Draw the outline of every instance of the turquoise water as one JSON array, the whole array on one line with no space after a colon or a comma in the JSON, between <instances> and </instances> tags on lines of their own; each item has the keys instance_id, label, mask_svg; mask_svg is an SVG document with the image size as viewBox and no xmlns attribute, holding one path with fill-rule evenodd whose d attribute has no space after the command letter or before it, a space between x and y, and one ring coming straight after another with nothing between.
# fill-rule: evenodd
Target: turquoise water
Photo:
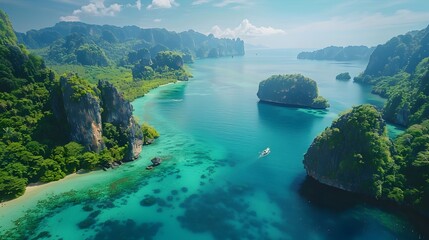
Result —
<instances>
[{"instance_id":1,"label":"turquoise water","mask_svg":"<svg viewBox=\"0 0 429 240\"><path fill-rule=\"evenodd\" d=\"M322 186L307 178L302 163L303 155L314 138L342 112L354 105L369 103L381 107L384 101L370 93L370 88L347 82L334 80L338 73L347 71L353 76L363 71L367 63L296 60L297 50L264 50L248 52L244 57L199 60L190 67L194 77L190 81L161 87L134 102L135 114L141 121L147 121L159 131L162 136L153 145L145 147L139 160L111 170L94 172L53 184L33 194L30 198L18 200L0 208L0 229L4 238L45 237L52 239L371 239L418 238L426 225L414 216L353 195L347 194ZM317 81L320 94L329 100L331 108L327 111L291 108L259 103L256 94L259 82L274 74L301 73ZM156 155L164 160L160 166L150 171L144 169ZM269 146L273 152L268 156L258 160L259 152ZM390 127L396 134L400 130Z\"/></svg>"}]
</instances>

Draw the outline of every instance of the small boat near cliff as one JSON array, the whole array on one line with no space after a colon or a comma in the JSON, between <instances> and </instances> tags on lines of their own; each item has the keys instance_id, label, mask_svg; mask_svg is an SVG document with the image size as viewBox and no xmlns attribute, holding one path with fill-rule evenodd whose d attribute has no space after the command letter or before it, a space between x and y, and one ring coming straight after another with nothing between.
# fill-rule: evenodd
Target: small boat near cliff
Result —
<instances>
[{"instance_id":1,"label":"small boat near cliff","mask_svg":"<svg viewBox=\"0 0 429 240\"><path fill-rule=\"evenodd\" d=\"M261 152L260 153L259 158L261 158L267 156L269 154L270 154L271 151L269 147L268 147Z\"/></svg>"}]
</instances>

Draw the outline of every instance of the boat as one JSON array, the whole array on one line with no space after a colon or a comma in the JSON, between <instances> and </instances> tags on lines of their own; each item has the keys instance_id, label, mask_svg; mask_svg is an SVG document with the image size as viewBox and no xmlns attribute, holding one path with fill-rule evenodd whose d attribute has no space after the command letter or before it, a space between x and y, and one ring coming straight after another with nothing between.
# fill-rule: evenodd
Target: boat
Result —
<instances>
[{"instance_id":1,"label":"boat","mask_svg":"<svg viewBox=\"0 0 429 240\"><path fill-rule=\"evenodd\" d=\"M270 154L271 151L269 147L268 147L262 151L259 156L259 158L261 158L267 156L269 154Z\"/></svg>"}]
</instances>

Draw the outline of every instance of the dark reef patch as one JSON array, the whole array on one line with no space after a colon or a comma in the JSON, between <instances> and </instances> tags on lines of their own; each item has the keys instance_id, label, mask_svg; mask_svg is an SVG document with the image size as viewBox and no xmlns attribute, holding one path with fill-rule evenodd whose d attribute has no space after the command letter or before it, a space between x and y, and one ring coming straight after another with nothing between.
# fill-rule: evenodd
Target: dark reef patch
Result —
<instances>
[{"instance_id":1,"label":"dark reef patch","mask_svg":"<svg viewBox=\"0 0 429 240\"><path fill-rule=\"evenodd\" d=\"M231 185L224 188L218 188L210 192L199 194L192 194L179 206L185 209L185 213L177 218L181 226L193 232L199 233L206 232L210 232L215 239L266 239L268 235L265 228L267 223L257 217L257 215L254 211L249 209L249 204L246 200L247 196L252 193L251 188L238 185Z\"/></svg>"},{"instance_id":2,"label":"dark reef patch","mask_svg":"<svg viewBox=\"0 0 429 240\"><path fill-rule=\"evenodd\" d=\"M114 220L109 220L105 222L98 225L99 229L98 233L91 239L96 240L107 240L130 239L142 239L149 240L154 238L158 232L162 225L161 223L143 223L138 225L135 221L129 219L124 221Z\"/></svg>"}]
</instances>

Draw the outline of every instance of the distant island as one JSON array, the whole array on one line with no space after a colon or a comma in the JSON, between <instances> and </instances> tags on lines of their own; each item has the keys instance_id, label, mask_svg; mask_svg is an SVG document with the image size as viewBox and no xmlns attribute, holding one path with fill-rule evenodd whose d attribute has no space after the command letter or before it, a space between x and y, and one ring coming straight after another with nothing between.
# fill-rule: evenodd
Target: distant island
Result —
<instances>
[{"instance_id":1,"label":"distant island","mask_svg":"<svg viewBox=\"0 0 429 240\"><path fill-rule=\"evenodd\" d=\"M349 61L354 60L368 60L375 48L373 47L370 48L365 46L349 46L345 47L331 46L322 49L311 52L302 52L297 55L298 59L321 60Z\"/></svg>"},{"instance_id":2,"label":"distant island","mask_svg":"<svg viewBox=\"0 0 429 240\"><path fill-rule=\"evenodd\" d=\"M347 81L351 79L351 77L349 73L347 72L343 72L345 73L341 73L336 76L336 79L339 80L343 80Z\"/></svg>"},{"instance_id":3,"label":"distant island","mask_svg":"<svg viewBox=\"0 0 429 240\"><path fill-rule=\"evenodd\" d=\"M329 107L327 100L318 95L318 89L315 81L300 74L287 74L285 75L274 75L260 83L257 95L260 101L291 106L312 108L319 109L325 109Z\"/></svg>"}]
</instances>

